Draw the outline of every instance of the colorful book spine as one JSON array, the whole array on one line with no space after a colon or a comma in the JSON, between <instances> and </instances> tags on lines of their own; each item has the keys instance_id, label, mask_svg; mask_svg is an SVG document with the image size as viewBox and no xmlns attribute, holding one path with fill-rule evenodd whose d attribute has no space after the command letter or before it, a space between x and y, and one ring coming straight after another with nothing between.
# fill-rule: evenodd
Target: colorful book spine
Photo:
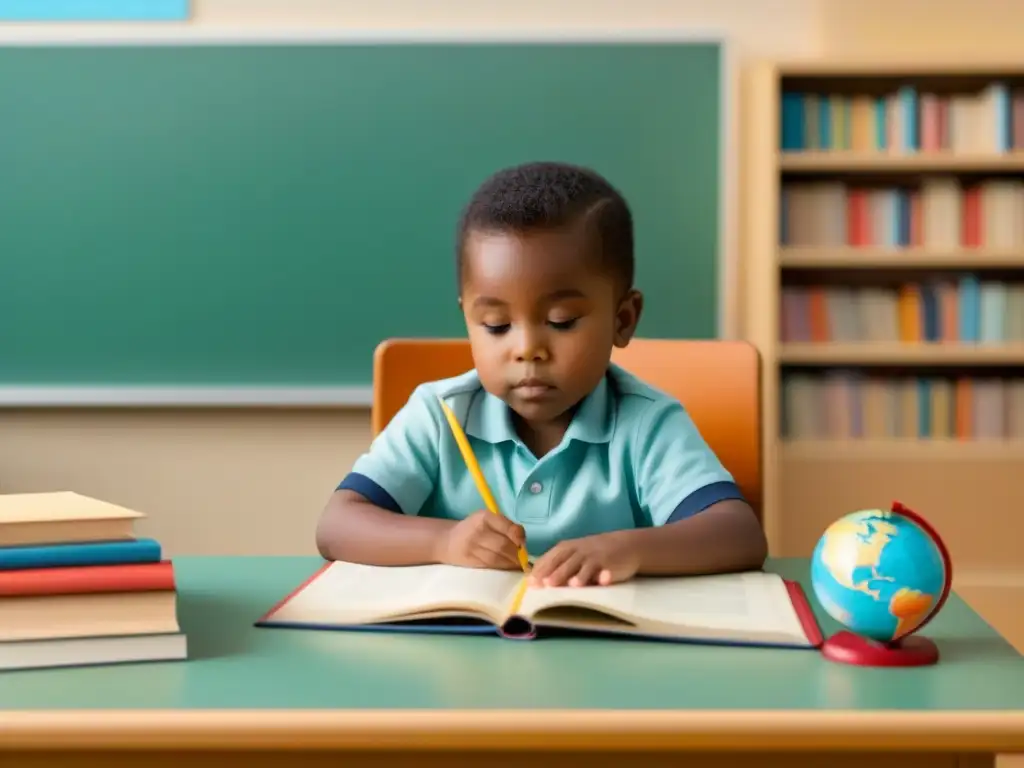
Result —
<instances>
[{"instance_id":1,"label":"colorful book spine","mask_svg":"<svg viewBox=\"0 0 1024 768\"><path fill-rule=\"evenodd\" d=\"M965 183L955 177L929 175L913 185L869 185L840 181L786 181L781 190L779 233L781 246L791 247L882 248L897 250L912 248L942 251L979 249L1008 250L1024 248L1024 178L997 177L974 183Z\"/></svg>"},{"instance_id":2,"label":"colorful book spine","mask_svg":"<svg viewBox=\"0 0 1024 768\"><path fill-rule=\"evenodd\" d=\"M1004 153L1024 149L1024 89L996 81L977 92L959 93L934 93L906 83L890 94L875 96L860 94L810 93L787 90L782 93L780 113L780 149L785 152L855 150L909 154L939 151Z\"/></svg>"},{"instance_id":3,"label":"colorful book spine","mask_svg":"<svg viewBox=\"0 0 1024 768\"><path fill-rule=\"evenodd\" d=\"M873 343L974 343L991 345L1024 343L1024 282L1005 283L972 275L891 286L850 286L785 285L781 291L780 340L784 343L868 342Z\"/></svg>"},{"instance_id":4,"label":"colorful book spine","mask_svg":"<svg viewBox=\"0 0 1024 768\"><path fill-rule=\"evenodd\" d=\"M160 561L162 552L159 542L149 537L133 540L58 544L39 546L0 547L0 571L24 569L59 568L140 563L152 563Z\"/></svg>"},{"instance_id":5,"label":"colorful book spine","mask_svg":"<svg viewBox=\"0 0 1024 768\"><path fill-rule=\"evenodd\" d=\"M952 376L891 376L847 370L831 370L817 373L795 372L784 375L781 395L782 437L787 440L952 440L965 441L988 440L1024 440L1024 379L993 376L984 377Z\"/></svg>"}]
</instances>

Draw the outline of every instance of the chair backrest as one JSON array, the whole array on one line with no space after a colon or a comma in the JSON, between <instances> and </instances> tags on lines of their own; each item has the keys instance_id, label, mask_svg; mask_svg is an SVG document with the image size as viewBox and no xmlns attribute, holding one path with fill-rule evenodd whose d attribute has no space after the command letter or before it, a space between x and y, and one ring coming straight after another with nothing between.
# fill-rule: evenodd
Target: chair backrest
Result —
<instances>
[{"instance_id":1,"label":"chair backrest","mask_svg":"<svg viewBox=\"0 0 1024 768\"><path fill-rule=\"evenodd\" d=\"M755 346L743 341L635 339L626 348L614 350L611 360L652 386L677 398L685 407L705 439L734 477L760 518L763 492L761 444L761 397L760 358ZM372 430L376 436L404 404L417 386L424 382L453 376L473 368L469 342L462 339L390 339L381 343L374 352Z\"/></svg>"}]
</instances>

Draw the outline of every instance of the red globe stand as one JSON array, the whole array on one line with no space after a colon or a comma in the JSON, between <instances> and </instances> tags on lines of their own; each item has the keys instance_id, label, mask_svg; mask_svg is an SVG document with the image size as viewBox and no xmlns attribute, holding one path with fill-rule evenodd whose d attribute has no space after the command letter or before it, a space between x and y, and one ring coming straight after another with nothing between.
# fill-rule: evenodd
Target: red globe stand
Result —
<instances>
[{"instance_id":1,"label":"red globe stand","mask_svg":"<svg viewBox=\"0 0 1024 768\"><path fill-rule=\"evenodd\" d=\"M928 638L911 635L892 643L881 643L844 630L833 635L824 642L821 648L822 655L830 661L862 666L902 667L934 665L939 660L938 646Z\"/></svg>"},{"instance_id":2,"label":"red globe stand","mask_svg":"<svg viewBox=\"0 0 1024 768\"><path fill-rule=\"evenodd\" d=\"M908 667L934 665L939 661L939 649L933 640L915 634L936 616L951 592L952 578L952 562L947 548L935 529L922 517L898 502L893 502L891 512L895 515L901 515L921 527L935 542L944 565L945 577L942 591L932 610L920 624L911 630L912 634L906 634L889 642L879 642L856 634L847 630L840 631L828 638L821 646L821 653L827 659L834 662L860 666L889 667Z\"/></svg>"}]
</instances>

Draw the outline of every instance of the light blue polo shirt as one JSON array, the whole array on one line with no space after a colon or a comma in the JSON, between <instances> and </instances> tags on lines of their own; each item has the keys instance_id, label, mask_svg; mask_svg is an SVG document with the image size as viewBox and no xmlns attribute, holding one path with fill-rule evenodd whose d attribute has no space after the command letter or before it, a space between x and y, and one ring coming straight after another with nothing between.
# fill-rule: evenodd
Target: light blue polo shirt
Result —
<instances>
[{"instance_id":1,"label":"light blue polo shirt","mask_svg":"<svg viewBox=\"0 0 1024 768\"><path fill-rule=\"evenodd\" d=\"M651 387L614 364L597 388L581 403L560 445L538 460L516 434L506 403L484 391L475 369L455 377L420 385L337 488L357 491L375 505L399 513L458 520L486 507L461 456L437 398L442 396L461 423L502 514L524 526L528 555L537 557L562 540L622 529L657 526L692 516L722 500L743 498L736 483L703 439L683 406L674 398Z\"/></svg>"}]
</instances>

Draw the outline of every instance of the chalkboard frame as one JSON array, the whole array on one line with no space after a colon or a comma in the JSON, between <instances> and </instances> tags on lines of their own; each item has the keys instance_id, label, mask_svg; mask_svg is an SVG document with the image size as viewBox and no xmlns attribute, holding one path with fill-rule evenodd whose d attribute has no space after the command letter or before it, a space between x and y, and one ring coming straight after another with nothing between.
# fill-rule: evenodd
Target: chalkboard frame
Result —
<instances>
[{"instance_id":1,"label":"chalkboard frame","mask_svg":"<svg viewBox=\"0 0 1024 768\"><path fill-rule=\"evenodd\" d=\"M734 87L736 71L732 49L725 31L706 28L613 29L542 26L518 29L459 28L359 29L319 28L313 29L241 27L235 29L209 28L198 25L186 28L155 27L122 31L86 26L49 29L36 27L8 28L0 31L0 46L47 45L85 46L148 45L269 45L373 43L378 44L439 43L657 43L712 44L718 47L720 76L719 107L722 134L718 162L720 176L719 197L717 316L716 321L717 338L737 338L738 312L738 159L735 152L738 140ZM34 386L0 385L0 408L370 408L373 386L86 386Z\"/></svg>"}]
</instances>

